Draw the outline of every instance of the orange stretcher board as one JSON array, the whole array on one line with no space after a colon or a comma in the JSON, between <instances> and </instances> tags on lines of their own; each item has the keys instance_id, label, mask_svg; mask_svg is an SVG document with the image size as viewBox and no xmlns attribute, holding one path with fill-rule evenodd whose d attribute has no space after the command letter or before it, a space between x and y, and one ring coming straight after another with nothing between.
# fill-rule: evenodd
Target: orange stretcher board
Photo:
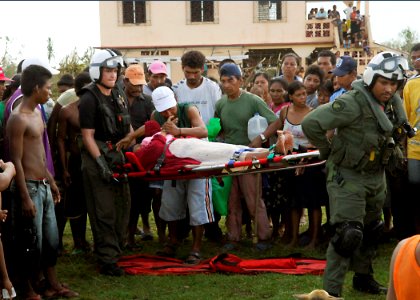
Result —
<instances>
[{"instance_id":1,"label":"orange stretcher board","mask_svg":"<svg viewBox=\"0 0 420 300\"><path fill-rule=\"evenodd\" d=\"M242 161L237 161L232 164L206 165L187 165L176 171L170 170L165 170L164 166L157 172L150 170L145 170L133 152L126 152L125 156L128 162L116 173L113 174L116 179L125 177L136 178L149 181L166 180L195 179L200 178L218 177L230 175L235 176L253 173L260 173L294 169L302 167L309 167L322 165L326 161L318 159L319 153L318 149L304 153L296 153L289 155L278 155L271 158L267 158Z\"/></svg>"}]
</instances>

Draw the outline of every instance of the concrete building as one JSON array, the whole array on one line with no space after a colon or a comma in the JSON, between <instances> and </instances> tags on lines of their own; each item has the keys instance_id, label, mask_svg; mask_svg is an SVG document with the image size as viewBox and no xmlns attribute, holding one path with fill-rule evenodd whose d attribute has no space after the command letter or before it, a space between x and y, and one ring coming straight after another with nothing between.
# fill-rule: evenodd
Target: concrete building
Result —
<instances>
[{"instance_id":1,"label":"concrete building","mask_svg":"<svg viewBox=\"0 0 420 300\"><path fill-rule=\"evenodd\" d=\"M300 57L303 67L311 64L316 58L318 52L327 48L342 55L347 53L358 60L361 73L368 59L382 49L372 43L369 22L369 13L368 1L365 2L364 30L365 28L364 44L354 45L349 50L340 44L338 30L331 20L307 19L307 1L100 1L100 24L101 48L115 48L120 50L128 63L136 61L147 64L156 59L160 59L167 64L170 77L174 83L183 77L180 60L183 53L192 49L202 51L208 59L207 75L218 78L217 70L218 62L226 58L233 58L246 72L256 68L271 68L277 75L280 70L279 62L285 53L294 52ZM329 8L333 6L326 1L324 7ZM369 53L365 50L369 47Z\"/></svg>"}]
</instances>

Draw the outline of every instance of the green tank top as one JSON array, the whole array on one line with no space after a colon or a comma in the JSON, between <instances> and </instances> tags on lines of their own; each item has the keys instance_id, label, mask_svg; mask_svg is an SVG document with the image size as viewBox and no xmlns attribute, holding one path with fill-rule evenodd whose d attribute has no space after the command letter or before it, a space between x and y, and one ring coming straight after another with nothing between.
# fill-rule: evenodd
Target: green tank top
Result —
<instances>
[{"instance_id":1,"label":"green tank top","mask_svg":"<svg viewBox=\"0 0 420 300\"><path fill-rule=\"evenodd\" d=\"M188 116L188 108L192 105L187 103L183 103L179 104L178 102L177 107L177 111L178 125L176 125L180 128L191 128L191 123ZM154 118L161 126L165 123L167 119L162 116L158 111L154 111Z\"/></svg>"}]
</instances>

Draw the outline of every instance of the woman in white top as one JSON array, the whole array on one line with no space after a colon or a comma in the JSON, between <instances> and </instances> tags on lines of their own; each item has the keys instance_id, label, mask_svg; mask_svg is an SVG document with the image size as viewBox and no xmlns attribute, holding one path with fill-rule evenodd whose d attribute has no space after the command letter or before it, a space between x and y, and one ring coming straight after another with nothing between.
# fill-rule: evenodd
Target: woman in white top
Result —
<instances>
[{"instance_id":1,"label":"woman in white top","mask_svg":"<svg viewBox=\"0 0 420 300\"><path fill-rule=\"evenodd\" d=\"M304 84L298 81L295 81L289 85L288 89L289 93L289 99L291 100L291 104L288 106L281 109L280 116L280 129L291 132L293 136L294 140L294 149L298 150L300 145L306 147L310 146L308 141L303 132L301 127L301 123L303 119L312 109L309 105L306 104L307 93Z\"/></svg>"}]
</instances>

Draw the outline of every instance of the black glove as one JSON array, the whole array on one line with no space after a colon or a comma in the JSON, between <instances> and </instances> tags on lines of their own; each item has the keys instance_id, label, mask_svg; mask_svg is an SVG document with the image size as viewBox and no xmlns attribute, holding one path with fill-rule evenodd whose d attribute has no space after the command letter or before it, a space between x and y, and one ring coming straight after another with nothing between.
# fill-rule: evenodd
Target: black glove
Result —
<instances>
[{"instance_id":1,"label":"black glove","mask_svg":"<svg viewBox=\"0 0 420 300\"><path fill-rule=\"evenodd\" d=\"M100 174L101 177L105 182L110 183L113 179L113 173L110 169L103 155L100 156L96 158L96 163L98 164L99 168L98 167Z\"/></svg>"},{"instance_id":2,"label":"black glove","mask_svg":"<svg viewBox=\"0 0 420 300\"><path fill-rule=\"evenodd\" d=\"M324 160L328 159L330 152L331 151L330 148L320 148L318 149L320 154L319 153L319 158L320 160Z\"/></svg>"}]
</instances>

